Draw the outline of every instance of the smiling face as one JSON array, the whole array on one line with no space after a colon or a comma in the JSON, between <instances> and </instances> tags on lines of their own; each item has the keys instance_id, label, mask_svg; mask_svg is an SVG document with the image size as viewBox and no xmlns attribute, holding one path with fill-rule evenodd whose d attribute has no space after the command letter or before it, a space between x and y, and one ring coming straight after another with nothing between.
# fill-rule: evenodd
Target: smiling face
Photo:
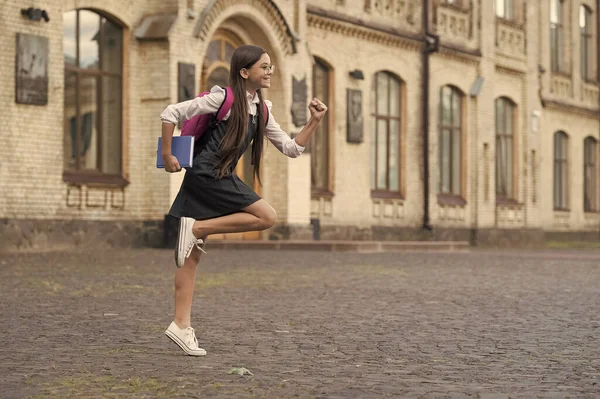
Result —
<instances>
[{"instance_id":1,"label":"smiling face","mask_svg":"<svg viewBox=\"0 0 600 399\"><path fill-rule=\"evenodd\" d=\"M252 93L258 89L265 88L269 88L271 84L271 77L274 71L274 66L272 66L270 57L267 53L263 53L258 61L248 68L244 68L240 71L240 75L244 78L247 91Z\"/></svg>"}]
</instances>

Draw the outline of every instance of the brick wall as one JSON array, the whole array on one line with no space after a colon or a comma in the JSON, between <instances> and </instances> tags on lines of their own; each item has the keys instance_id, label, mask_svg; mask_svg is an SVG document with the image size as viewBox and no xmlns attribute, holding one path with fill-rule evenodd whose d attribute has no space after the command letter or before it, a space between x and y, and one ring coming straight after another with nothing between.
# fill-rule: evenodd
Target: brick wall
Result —
<instances>
[{"instance_id":1,"label":"brick wall","mask_svg":"<svg viewBox=\"0 0 600 399\"><path fill-rule=\"evenodd\" d=\"M159 123L155 123L153 128L147 123L162 110L171 82L163 79L165 67L159 63L168 59L168 46L164 43L138 43L133 36L133 31L145 12L152 11L143 7L154 5L141 1L68 1L34 2L28 5L47 9L51 22L30 21L20 16L20 1L8 1L3 9L1 35L10 39L2 41L2 84L6 89L3 93L6 115L13 115L5 124L6 145L1 146L3 160L12 159L10 164L4 163L0 169L3 176L2 217L24 219L92 219L101 220L130 219L161 219L168 200L168 180L152 168L155 155L156 138L160 133ZM95 8L113 17L125 26L126 44L129 49L126 55L127 68L123 74L126 121L123 127L127 140L124 150L124 170L130 183L125 189L104 186L70 185L63 181L63 89L64 85L63 66L63 13L76 7ZM14 68L16 36L18 32L43 36L49 38L49 105L41 106L15 104L15 87ZM154 2L155 10L174 8L176 2ZM156 104L157 96L162 103Z\"/></svg>"}]
</instances>

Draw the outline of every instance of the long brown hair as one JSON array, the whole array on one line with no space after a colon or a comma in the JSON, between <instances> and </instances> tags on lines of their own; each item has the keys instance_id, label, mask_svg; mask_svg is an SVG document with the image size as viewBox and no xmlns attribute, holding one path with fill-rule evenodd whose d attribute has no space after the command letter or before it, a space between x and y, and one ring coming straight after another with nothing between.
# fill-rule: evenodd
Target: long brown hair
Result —
<instances>
[{"instance_id":1,"label":"long brown hair","mask_svg":"<svg viewBox=\"0 0 600 399\"><path fill-rule=\"evenodd\" d=\"M240 69L248 69L258 62L265 51L262 47L251 45L244 45L237 48L233 53L230 66L230 84L234 96L234 100L227 126L227 131L221 143L220 152L220 160L217 165L219 178L227 174L241 151L247 131L249 113L246 95L245 81L240 74ZM254 175L260 183L260 166L266 128L263 112L263 101L260 89L256 91L260 102L257 107L257 132L253 141L251 162L254 167Z\"/></svg>"}]
</instances>

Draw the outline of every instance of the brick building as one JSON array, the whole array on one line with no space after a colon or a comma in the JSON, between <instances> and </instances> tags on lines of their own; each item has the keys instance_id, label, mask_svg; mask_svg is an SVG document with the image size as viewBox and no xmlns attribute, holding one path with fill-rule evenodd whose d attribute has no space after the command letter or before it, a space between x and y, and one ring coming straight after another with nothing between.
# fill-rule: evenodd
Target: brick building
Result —
<instances>
[{"instance_id":1,"label":"brick building","mask_svg":"<svg viewBox=\"0 0 600 399\"><path fill-rule=\"evenodd\" d=\"M325 101L331 109L304 156L289 160L268 145L260 194L278 210L278 225L269 231L213 238L430 239L472 239L480 243L538 242L545 237L600 239L600 126L598 68L598 0L389 0L334 0L316 1L294 0L33 0L29 2L6 0L0 11L2 105L0 159L0 248L58 246L103 241L121 245L162 243L165 216L183 175L169 175L154 167L160 124L158 116L167 104L186 99L215 84L226 84L229 57L235 47L248 42L264 46L278 69L266 97L274 102L273 112L281 126L292 135L298 132L306 118L306 103L314 94ZM248 160L237 171L246 178L251 175Z\"/></svg>"}]
</instances>

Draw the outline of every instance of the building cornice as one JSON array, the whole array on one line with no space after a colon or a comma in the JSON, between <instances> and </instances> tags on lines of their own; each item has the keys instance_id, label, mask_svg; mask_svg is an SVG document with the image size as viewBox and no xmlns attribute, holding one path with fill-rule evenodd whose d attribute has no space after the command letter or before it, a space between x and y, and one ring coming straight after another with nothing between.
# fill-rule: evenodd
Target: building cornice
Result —
<instances>
[{"instance_id":1,"label":"building cornice","mask_svg":"<svg viewBox=\"0 0 600 399\"><path fill-rule=\"evenodd\" d=\"M542 103L544 108L556 110L571 114L571 113L575 113L579 115L589 117L593 119L598 120L600 114L600 110L571 104L562 101L546 99L542 98Z\"/></svg>"},{"instance_id":2,"label":"building cornice","mask_svg":"<svg viewBox=\"0 0 600 399\"><path fill-rule=\"evenodd\" d=\"M417 50L421 49L423 41L423 35L404 31L399 29L384 25L366 21L362 19L350 16L313 6L307 6L307 14L308 26L311 27L336 33L344 36L393 47Z\"/></svg>"}]
</instances>

